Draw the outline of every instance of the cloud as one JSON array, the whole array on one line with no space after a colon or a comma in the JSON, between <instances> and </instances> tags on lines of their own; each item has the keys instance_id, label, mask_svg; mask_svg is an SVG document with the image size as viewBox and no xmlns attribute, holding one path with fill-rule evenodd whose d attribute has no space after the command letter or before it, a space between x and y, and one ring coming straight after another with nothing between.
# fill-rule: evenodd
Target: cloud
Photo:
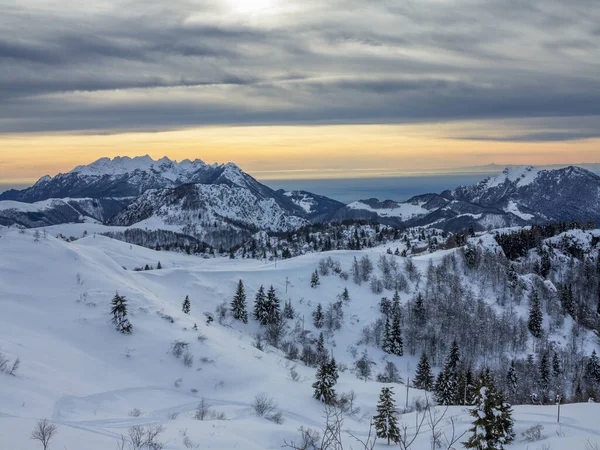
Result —
<instances>
[{"instance_id":1,"label":"cloud","mask_svg":"<svg viewBox=\"0 0 600 450\"><path fill-rule=\"evenodd\" d=\"M404 123L464 120L600 116L600 81L597 76L600 54L597 39L600 10L594 0L550 0L388 1L369 2L354 0L273 0L270 10L242 15L226 0L172 1L111 0L95 6L71 1L28 0L7 8L0 21L0 133L95 130L110 132L145 129L168 129L211 124ZM552 133L526 132L512 136L512 140L536 141L573 139L582 134L575 129ZM593 125L600 128L597 117Z\"/></svg>"}]
</instances>

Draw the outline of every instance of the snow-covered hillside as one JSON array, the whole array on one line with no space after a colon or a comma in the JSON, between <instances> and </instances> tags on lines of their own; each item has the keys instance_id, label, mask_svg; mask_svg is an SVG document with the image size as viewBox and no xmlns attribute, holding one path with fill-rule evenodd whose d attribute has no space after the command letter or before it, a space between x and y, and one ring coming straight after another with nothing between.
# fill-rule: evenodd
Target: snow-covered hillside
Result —
<instances>
[{"instance_id":1,"label":"snow-covered hillside","mask_svg":"<svg viewBox=\"0 0 600 450\"><path fill-rule=\"evenodd\" d=\"M344 302L342 328L327 335L325 344L342 368L336 390L339 394L354 391L360 412L346 417L343 428L365 439L382 384L357 378L351 367L365 349L374 364L372 379L389 362L395 363L404 381L413 376L419 355L389 356L372 343L360 343L364 328L379 316L381 293L375 293L369 282L359 285L335 275L321 276L319 285L311 289L311 275L323 257L331 257L345 271L351 272L354 259L368 255L374 262L384 255L403 263L405 258L387 255L386 248L331 252L271 262L222 258L207 260L178 253L158 252L92 234L71 243L52 237L53 229L44 237L12 229L0 230L0 352L12 361L19 357L21 364L15 376L0 373L0 442L5 449L32 450L40 447L28 437L37 419L50 418L60 429L50 449L113 449L119 437L135 425L163 424L165 449L183 449L185 436L201 448L279 449L285 441L297 440L299 426L320 430L323 426L322 404L312 398L315 369L285 358L285 353L265 343L262 351L255 347L260 326L252 318L247 325L228 317L220 324L216 311L223 302L231 302L238 280L243 279L250 311L258 287L273 285L282 302L289 300L295 310L295 319L286 321L289 339L307 329L315 339L319 332L311 318L317 304L335 303L346 287L350 298ZM538 423L544 425L543 440L532 445L518 438L512 449L539 448L545 443L555 449L585 448L586 440L600 442L597 418L600 408L598 404L563 405L561 427L555 424L556 406L519 406L515 408L517 434ZM132 335L117 333L110 323L110 302L116 292L127 297ZM283 425L254 416L251 405L261 391L274 398L283 417ZM426 276L430 263L439 264L456 250L444 250L411 258L418 272ZM460 434L471 425L465 407L451 407L440 427L450 435L450 417L454 417ZM196 407L203 398L227 420L193 420ZM192 360L189 368L171 352L175 341L185 342ZM425 281L410 278L400 295L403 307ZM430 433L427 429L415 440L414 449L430 448ZM399 408L406 404L406 385L393 383ZM427 395L424 391L408 388L408 405ZM180 310L185 295L192 301L189 316ZM414 412L400 417L411 427L416 419ZM346 448L361 448L344 432ZM147 265L156 268L160 260L161 270L133 270ZM486 247L484 236L473 242ZM208 326L206 312L216 317ZM384 440L379 440L376 448L387 448ZM516 308L516 314L526 314L526 308Z\"/></svg>"}]
</instances>

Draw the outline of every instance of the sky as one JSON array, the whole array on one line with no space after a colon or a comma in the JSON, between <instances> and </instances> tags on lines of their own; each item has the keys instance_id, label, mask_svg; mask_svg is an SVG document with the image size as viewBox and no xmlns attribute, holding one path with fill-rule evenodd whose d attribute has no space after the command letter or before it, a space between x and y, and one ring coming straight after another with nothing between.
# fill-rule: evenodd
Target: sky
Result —
<instances>
[{"instance_id":1,"label":"sky","mask_svg":"<svg viewBox=\"0 0 600 450\"><path fill-rule=\"evenodd\" d=\"M47 174L53 175L104 156L149 154L154 157L199 158L207 162L233 161L259 179L387 176L477 165L592 163L600 161L600 2L594 0L425 0L390 1L324 0L106 0L98 3L69 0L0 0L0 183L27 183Z\"/></svg>"}]
</instances>

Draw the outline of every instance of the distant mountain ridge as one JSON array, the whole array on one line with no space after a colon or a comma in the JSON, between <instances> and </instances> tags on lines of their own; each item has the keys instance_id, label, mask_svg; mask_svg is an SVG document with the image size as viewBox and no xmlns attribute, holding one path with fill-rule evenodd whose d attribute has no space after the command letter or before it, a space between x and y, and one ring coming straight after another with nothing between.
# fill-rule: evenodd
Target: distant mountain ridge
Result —
<instances>
[{"instance_id":1,"label":"distant mountain ridge","mask_svg":"<svg viewBox=\"0 0 600 450\"><path fill-rule=\"evenodd\" d=\"M9 225L14 223L30 227L75 221L94 220L113 225L168 229L210 241L212 236L222 236L228 232L244 232L267 231L278 232L291 231L309 223L351 220L363 220L401 227L432 227L454 232L472 228L478 230L556 221L600 222L600 177L586 169L572 166L551 170L542 170L529 166L507 168L497 176L489 177L475 184L437 193L425 193L400 203L392 200L364 199L345 205L335 200L305 191L274 190L256 180L233 163L208 165L199 159L177 162L165 157L158 160L143 156L133 158L125 157L103 158L54 177L43 177L31 187L20 191L13 190L0 194L0 224Z\"/></svg>"}]
</instances>

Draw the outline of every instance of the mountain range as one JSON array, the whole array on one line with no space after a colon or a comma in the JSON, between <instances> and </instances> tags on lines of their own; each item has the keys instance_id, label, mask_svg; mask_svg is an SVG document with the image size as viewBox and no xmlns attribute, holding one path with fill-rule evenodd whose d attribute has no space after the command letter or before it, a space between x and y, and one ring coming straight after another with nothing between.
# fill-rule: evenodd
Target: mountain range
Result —
<instances>
[{"instance_id":1,"label":"mountain range","mask_svg":"<svg viewBox=\"0 0 600 450\"><path fill-rule=\"evenodd\" d=\"M10 190L0 194L0 225L16 225L32 227L71 222L95 221L109 225L176 231L210 242L212 236L234 231L254 232L259 231L286 232L311 223L341 222L347 220L362 220L400 227L433 227L448 231L461 231L471 227L477 230L558 221L600 222L600 177L585 169L571 166L553 170L542 170L531 167L509 167L497 176L487 178L476 184L436 193L426 193L402 202L374 199L364 199L346 205L330 198L304 191L274 190L258 181L234 164L207 164L198 159L178 162L165 157L157 160L145 156L132 158L126 157L102 158L88 165L79 166L67 173L43 177L32 186L23 190Z\"/></svg>"}]
</instances>

